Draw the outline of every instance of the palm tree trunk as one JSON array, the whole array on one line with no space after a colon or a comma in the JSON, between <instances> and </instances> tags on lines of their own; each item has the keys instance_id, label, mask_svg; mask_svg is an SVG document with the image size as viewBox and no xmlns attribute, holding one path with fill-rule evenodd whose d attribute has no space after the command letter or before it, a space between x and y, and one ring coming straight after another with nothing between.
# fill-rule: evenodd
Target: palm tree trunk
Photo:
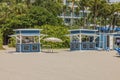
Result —
<instances>
[{"instance_id":1,"label":"palm tree trunk","mask_svg":"<svg viewBox=\"0 0 120 80\"><path fill-rule=\"evenodd\" d=\"M64 16L63 20L65 24L65 12L63 12L63 18Z\"/></svg>"},{"instance_id":2,"label":"palm tree trunk","mask_svg":"<svg viewBox=\"0 0 120 80\"><path fill-rule=\"evenodd\" d=\"M95 0L94 5L95 5L94 10L94 30L96 28L97 24L97 0Z\"/></svg>"},{"instance_id":3,"label":"palm tree trunk","mask_svg":"<svg viewBox=\"0 0 120 80\"><path fill-rule=\"evenodd\" d=\"M74 4L75 0L72 0L72 7L71 18L72 16L71 21L71 27L73 24L73 18L74 8Z\"/></svg>"},{"instance_id":4,"label":"palm tree trunk","mask_svg":"<svg viewBox=\"0 0 120 80\"><path fill-rule=\"evenodd\" d=\"M112 23L112 29L114 29L116 21L116 15L114 15Z\"/></svg>"},{"instance_id":5,"label":"palm tree trunk","mask_svg":"<svg viewBox=\"0 0 120 80\"><path fill-rule=\"evenodd\" d=\"M86 28L86 23L85 14L85 10L83 9L82 13L83 11L83 28L87 29Z\"/></svg>"}]
</instances>

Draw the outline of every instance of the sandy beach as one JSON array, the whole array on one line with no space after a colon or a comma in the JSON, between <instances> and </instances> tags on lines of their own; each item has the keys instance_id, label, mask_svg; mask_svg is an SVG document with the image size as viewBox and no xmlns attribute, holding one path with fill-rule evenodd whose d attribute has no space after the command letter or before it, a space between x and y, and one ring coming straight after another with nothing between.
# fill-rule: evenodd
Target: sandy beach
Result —
<instances>
[{"instance_id":1,"label":"sandy beach","mask_svg":"<svg viewBox=\"0 0 120 80\"><path fill-rule=\"evenodd\" d=\"M115 51L105 52L107 51L78 51L60 50L55 50L55 53L47 53L43 52L39 53L31 53L27 54L23 53L19 54L18 53L14 54L14 49L10 49L8 50L4 50L0 51L0 80L120 80L120 76L119 78L120 72L120 58L116 53Z\"/></svg>"}]
</instances>

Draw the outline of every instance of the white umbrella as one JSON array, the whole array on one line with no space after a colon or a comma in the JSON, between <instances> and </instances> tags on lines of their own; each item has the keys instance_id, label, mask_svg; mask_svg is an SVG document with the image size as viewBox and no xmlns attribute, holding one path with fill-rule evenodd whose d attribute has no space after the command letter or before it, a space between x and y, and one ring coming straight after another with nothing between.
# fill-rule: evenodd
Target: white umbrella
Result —
<instances>
[{"instance_id":1,"label":"white umbrella","mask_svg":"<svg viewBox=\"0 0 120 80\"><path fill-rule=\"evenodd\" d=\"M62 40L58 38L52 37L48 37L50 38L45 38L44 41L51 42L62 42Z\"/></svg>"},{"instance_id":2,"label":"white umbrella","mask_svg":"<svg viewBox=\"0 0 120 80\"><path fill-rule=\"evenodd\" d=\"M52 37L48 37L50 38L45 38L44 41L51 42L62 42L62 40L58 38ZM52 46L51 44L51 50L52 48L53 44ZM53 50L52 51L53 53Z\"/></svg>"}]
</instances>

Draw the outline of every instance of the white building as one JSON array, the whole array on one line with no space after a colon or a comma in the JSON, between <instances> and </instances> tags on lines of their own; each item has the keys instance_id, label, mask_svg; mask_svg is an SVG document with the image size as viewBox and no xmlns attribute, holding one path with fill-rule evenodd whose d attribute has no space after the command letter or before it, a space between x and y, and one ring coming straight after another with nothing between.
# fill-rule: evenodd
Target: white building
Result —
<instances>
[{"instance_id":1,"label":"white building","mask_svg":"<svg viewBox=\"0 0 120 80\"><path fill-rule=\"evenodd\" d=\"M72 25L71 26L77 23L76 22L76 21L82 18L83 18L83 11L81 11L77 12L77 15L76 12L76 8L78 8L77 3L79 0L75 0L74 4L73 6L72 0L63 0L63 5L66 6L66 11L65 12L63 11L60 15L59 17L63 19L64 23L64 24L68 25ZM108 2L112 4L113 3L120 2L120 0L105 0ZM87 16L90 12L90 10L89 12L87 8L84 12L85 12L84 16ZM86 24L89 25L89 23Z\"/></svg>"},{"instance_id":2,"label":"white building","mask_svg":"<svg viewBox=\"0 0 120 80\"><path fill-rule=\"evenodd\" d=\"M72 0L63 0L63 5L66 6L66 9L64 13L63 11L59 17L63 19L65 24L68 25L72 25L76 23L76 19L77 20L83 17L83 12L81 11L77 11L78 5L77 7L77 2L80 0L75 0L75 1L73 6ZM84 12L86 14L84 14L86 17L87 13L89 13L91 12L86 9Z\"/></svg>"}]
</instances>

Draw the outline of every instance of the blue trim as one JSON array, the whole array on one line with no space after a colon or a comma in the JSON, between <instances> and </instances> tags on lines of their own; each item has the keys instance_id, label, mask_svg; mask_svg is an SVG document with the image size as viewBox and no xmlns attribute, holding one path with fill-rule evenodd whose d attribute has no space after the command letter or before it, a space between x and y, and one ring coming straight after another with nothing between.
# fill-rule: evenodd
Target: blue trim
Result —
<instances>
[{"instance_id":1,"label":"blue trim","mask_svg":"<svg viewBox=\"0 0 120 80\"><path fill-rule=\"evenodd\" d=\"M114 34L114 36L120 36L120 34Z\"/></svg>"},{"instance_id":2,"label":"blue trim","mask_svg":"<svg viewBox=\"0 0 120 80\"><path fill-rule=\"evenodd\" d=\"M70 50L73 50L71 51L76 50L96 50L96 43L94 42L81 42L83 43L75 42L71 42L70 45Z\"/></svg>"},{"instance_id":3,"label":"blue trim","mask_svg":"<svg viewBox=\"0 0 120 80\"><path fill-rule=\"evenodd\" d=\"M16 52L20 52L20 45L21 47L21 52L40 52L40 44L23 44L19 45L21 44L16 44Z\"/></svg>"},{"instance_id":4,"label":"blue trim","mask_svg":"<svg viewBox=\"0 0 120 80\"><path fill-rule=\"evenodd\" d=\"M76 31L71 31L71 35L72 34L84 33L89 34L89 33L92 34L96 34L97 31L87 30L74 30Z\"/></svg>"},{"instance_id":5,"label":"blue trim","mask_svg":"<svg viewBox=\"0 0 120 80\"><path fill-rule=\"evenodd\" d=\"M75 30L77 31L71 31L71 34L75 34L80 33L80 30Z\"/></svg>"},{"instance_id":6,"label":"blue trim","mask_svg":"<svg viewBox=\"0 0 120 80\"><path fill-rule=\"evenodd\" d=\"M117 32L120 31L120 28L118 27L113 28L111 27L107 27L103 26L105 27L97 27L97 31L98 29L99 31L109 33L107 32L113 31Z\"/></svg>"},{"instance_id":7,"label":"blue trim","mask_svg":"<svg viewBox=\"0 0 120 80\"><path fill-rule=\"evenodd\" d=\"M22 34L30 34L28 33L33 34L39 34L40 31L32 31L28 30L30 31L21 31Z\"/></svg>"},{"instance_id":8,"label":"blue trim","mask_svg":"<svg viewBox=\"0 0 120 80\"><path fill-rule=\"evenodd\" d=\"M20 31L16 31L16 34L20 34Z\"/></svg>"},{"instance_id":9,"label":"blue trim","mask_svg":"<svg viewBox=\"0 0 120 80\"><path fill-rule=\"evenodd\" d=\"M90 33L95 34L97 32L95 31L87 31L83 30L83 32L81 29L81 33L88 33L89 34Z\"/></svg>"},{"instance_id":10,"label":"blue trim","mask_svg":"<svg viewBox=\"0 0 120 80\"><path fill-rule=\"evenodd\" d=\"M40 31L38 30L22 30L21 33L23 35L29 35L27 36L31 35L29 36L34 35L40 35ZM20 31L16 31L16 34L20 34Z\"/></svg>"}]
</instances>

